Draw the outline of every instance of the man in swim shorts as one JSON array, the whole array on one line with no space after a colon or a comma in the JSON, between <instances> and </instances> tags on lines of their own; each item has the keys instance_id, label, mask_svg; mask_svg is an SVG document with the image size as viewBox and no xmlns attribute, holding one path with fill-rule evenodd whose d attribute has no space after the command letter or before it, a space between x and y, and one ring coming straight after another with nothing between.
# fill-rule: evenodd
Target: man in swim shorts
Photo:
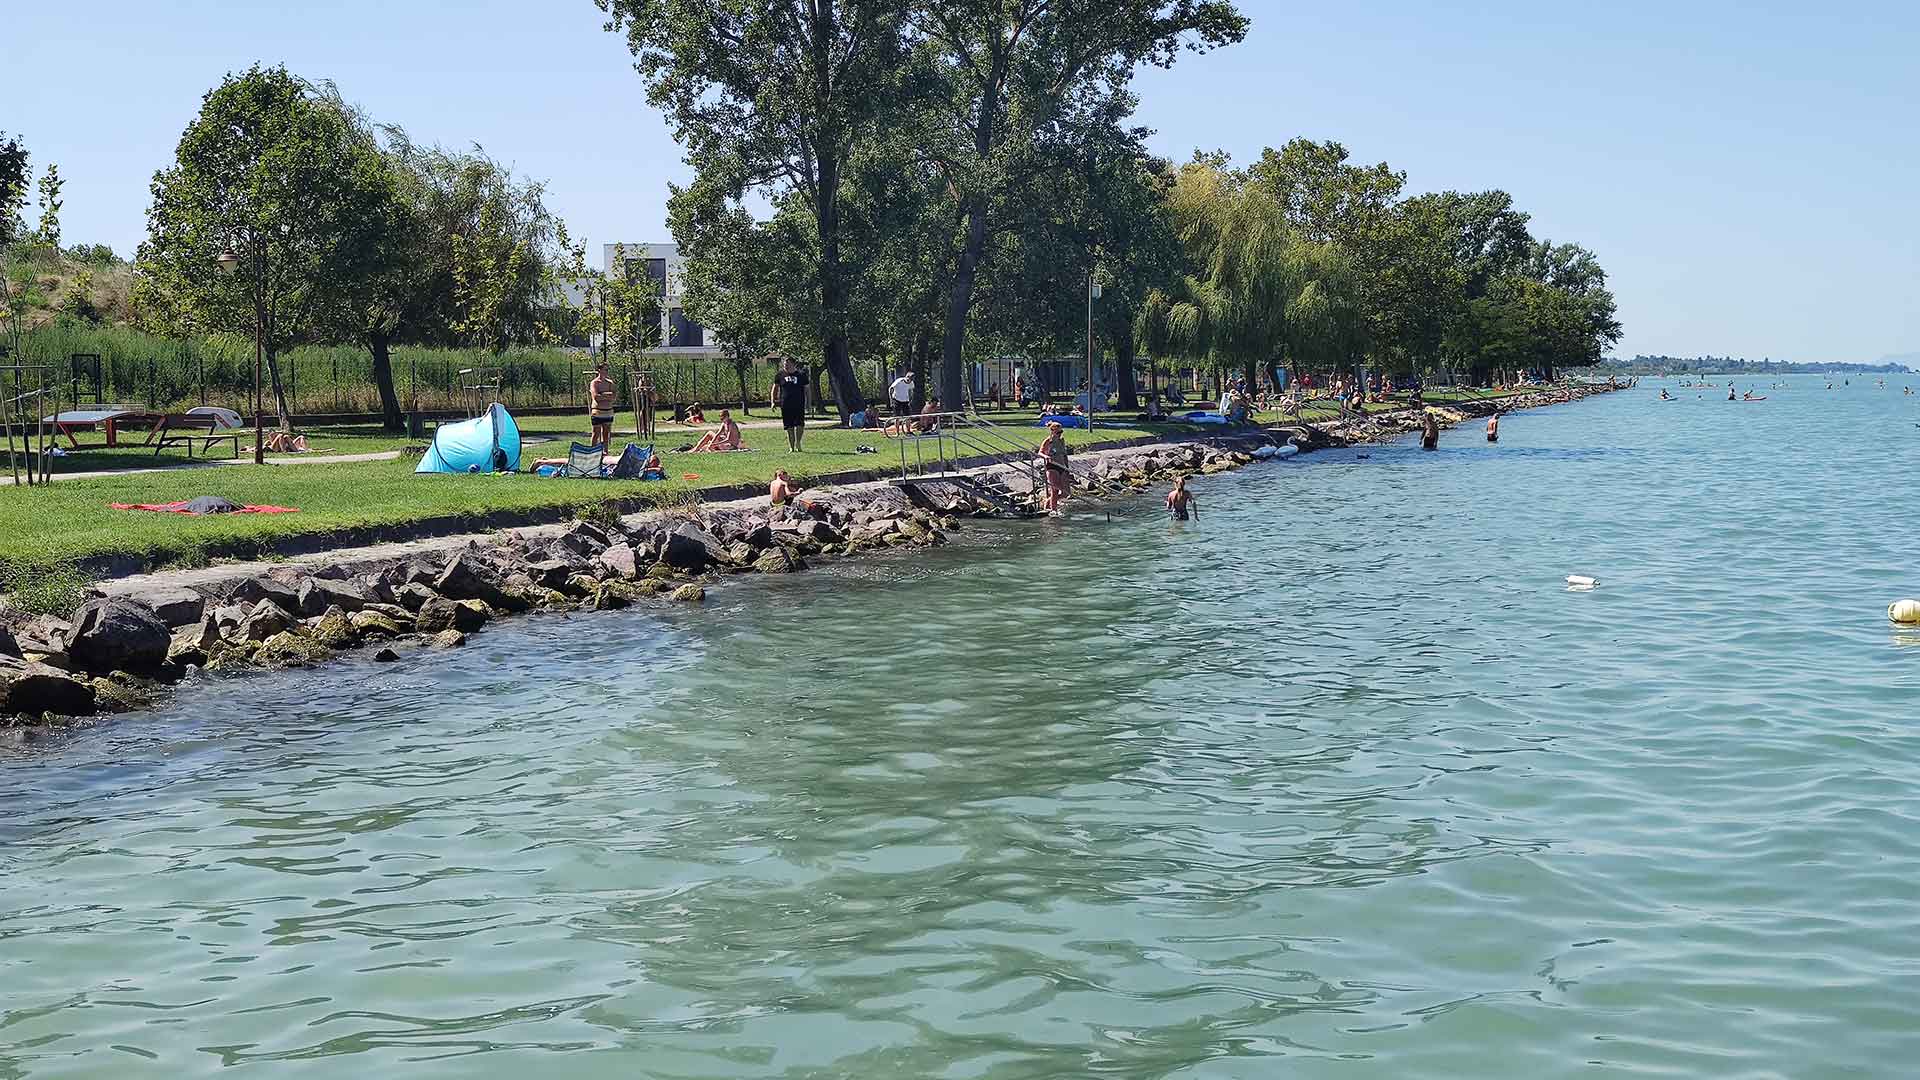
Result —
<instances>
[{"instance_id":1,"label":"man in swim shorts","mask_svg":"<svg viewBox=\"0 0 1920 1080\"><path fill-rule=\"evenodd\" d=\"M591 433L590 444L605 447L611 444L616 399L614 383L610 376L607 363L603 356L597 363L588 388Z\"/></svg>"}]
</instances>

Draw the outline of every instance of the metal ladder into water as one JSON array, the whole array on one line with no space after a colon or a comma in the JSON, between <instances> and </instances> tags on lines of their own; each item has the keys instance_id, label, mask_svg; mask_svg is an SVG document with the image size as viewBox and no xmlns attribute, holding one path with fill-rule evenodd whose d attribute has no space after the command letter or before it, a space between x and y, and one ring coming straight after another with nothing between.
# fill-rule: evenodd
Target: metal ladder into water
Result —
<instances>
[{"instance_id":1,"label":"metal ladder into water","mask_svg":"<svg viewBox=\"0 0 1920 1080\"><path fill-rule=\"evenodd\" d=\"M1001 517L1037 517L1046 482L1044 471L1036 462L1036 446L1015 437L1004 428L975 414L952 412L902 417L890 422L904 431L895 437L900 444L900 476L892 482L906 490L937 483L955 488ZM1118 497L1126 492L1089 472L1075 474L1103 497ZM1016 491L1003 480L1009 473L1025 477L1029 490ZM932 431L918 432L918 424L932 421Z\"/></svg>"}]
</instances>

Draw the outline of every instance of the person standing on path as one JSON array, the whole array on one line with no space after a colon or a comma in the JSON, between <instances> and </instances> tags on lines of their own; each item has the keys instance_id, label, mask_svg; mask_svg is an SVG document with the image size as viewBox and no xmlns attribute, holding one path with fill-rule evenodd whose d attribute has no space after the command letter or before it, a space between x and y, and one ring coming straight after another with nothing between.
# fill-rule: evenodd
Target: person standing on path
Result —
<instances>
[{"instance_id":1,"label":"person standing on path","mask_svg":"<svg viewBox=\"0 0 1920 1080\"><path fill-rule=\"evenodd\" d=\"M889 398L894 416L899 417L908 415L913 391L913 376L910 371L902 374L889 385Z\"/></svg>"},{"instance_id":2,"label":"person standing on path","mask_svg":"<svg viewBox=\"0 0 1920 1080\"><path fill-rule=\"evenodd\" d=\"M808 390L807 379L793 358L787 357L782 359L780 372L775 382L779 390L782 422L789 444L790 452L800 452L804 433Z\"/></svg>"},{"instance_id":3,"label":"person standing on path","mask_svg":"<svg viewBox=\"0 0 1920 1080\"><path fill-rule=\"evenodd\" d=\"M598 361L588 387L590 422L590 445L605 447L611 444L616 402L615 385L609 373L607 362L603 357Z\"/></svg>"},{"instance_id":4,"label":"person standing on path","mask_svg":"<svg viewBox=\"0 0 1920 1080\"><path fill-rule=\"evenodd\" d=\"M1069 494L1071 481L1069 454L1061 422L1053 421L1048 423L1048 434L1038 450L1038 455L1043 466L1046 480L1044 508L1050 515L1059 516L1059 502Z\"/></svg>"}]
</instances>

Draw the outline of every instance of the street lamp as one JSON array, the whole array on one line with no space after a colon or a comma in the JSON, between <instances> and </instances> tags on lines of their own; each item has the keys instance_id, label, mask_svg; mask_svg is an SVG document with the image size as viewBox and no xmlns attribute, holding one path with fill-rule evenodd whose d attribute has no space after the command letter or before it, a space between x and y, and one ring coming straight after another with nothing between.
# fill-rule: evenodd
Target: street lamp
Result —
<instances>
[{"instance_id":1,"label":"street lamp","mask_svg":"<svg viewBox=\"0 0 1920 1080\"><path fill-rule=\"evenodd\" d=\"M1087 405L1086 428L1090 436L1093 430L1095 407L1094 361L1094 343L1093 306L1095 301L1101 297L1101 286L1094 281L1093 274L1090 270L1088 274L1087 307L1086 397Z\"/></svg>"},{"instance_id":2,"label":"street lamp","mask_svg":"<svg viewBox=\"0 0 1920 1080\"><path fill-rule=\"evenodd\" d=\"M264 257L257 243L250 245L255 256L251 286L253 292L256 336L256 357L253 392L253 406L256 439L254 458L256 464L264 464L264 442L262 409L263 401L261 388L264 345L263 307L260 291L263 287L262 274ZM237 271L242 261L242 256L229 247L221 251L215 260L219 273L228 277Z\"/></svg>"}]
</instances>

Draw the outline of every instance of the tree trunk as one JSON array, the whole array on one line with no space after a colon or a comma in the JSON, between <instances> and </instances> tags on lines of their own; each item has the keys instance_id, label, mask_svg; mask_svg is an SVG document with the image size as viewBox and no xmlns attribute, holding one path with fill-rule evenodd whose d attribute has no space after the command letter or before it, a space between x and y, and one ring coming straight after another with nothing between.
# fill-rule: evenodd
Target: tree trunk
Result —
<instances>
[{"instance_id":1,"label":"tree trunk","mask_svg":"<svg viewBox=\"0 0 1920 1080\"><path fill-rule=\"evenodd\" d=\"M817 229L821 245L819 272L823 306L828 324L828 335L823 347L823 365L831 383L840 418L843 423L851 414L864 408L864 402L851 361L847 328L847 288L841 263L838 206L839 160L834 154L822 153L818 166L818 198L815 208ZM831 5L821 5L822 10L830 13Z\"/></svg>"},{"instance_id":2,"label":"tree trunk","mask_svg":"<svg viewBox=\"0 0 1920 1080\"><path fill-rule=\"evenodd\" d=\"M979 265L984 252L987 230L986 210L983 204L977 201L968 211L967 235L958 260L948 306L942 352L940 396L956 408L963 399L963 355L973 289Z\"/></svg>"},{"instance_id":3,"label":"tree trunk","mask_svg":"<svg viewBox=\"0 0 1920 1080\"><path fill-rule=\"evenodd\" d=\"M391 364L389 334L378 330L368 332L367 343L370 353L373 379L380 397L384 430L393 433L405 432L405 422L395 389Z\"/></svg>"},{"instance_id":4,"label":"tree trunk","mask_svg":"<svg viewBox=\"0 0 1920 1080\"><path fill-rule=\"evenodd\" d=\"M742 358L736 358L734 363L738 384L741 415L750 415L749 404L749 398L746 381L746 373L748 369L749 361Z\"/></svg>"},{"instance_id":5,"label":"tree trunk","mask_svg":"<svg viewBox=\"0 0 1920 1080\"><path fill-rule=\"evenodd\" d=\"M279 428L283 431L291 431L291 412L278 365L278 357L276 351L269 345L265 350L266 365L268 370L271 389L275 397L277 410Z\"/></svg>"},{"instance_id":6,"label":"tree trunk","mask_svg":"<svg viewBox=\"0 0 1920 1080\"><path fill-rule=\"evenodd\" d=\"M1138 398L1134 366L1136 354L1136 345L1130 333L1123 332L1117 335L1115 345L1119 395L1117 409L1132 411L1140 408Z\"/></svg>"},{"instance_id":7,"label":"tree trunk","mask_svg":"<svg viewBox=\"0 0 1920 1080\"><path fill-rule=\"evenodd\" d=\"M917 413L925 406L930 373L931 333L923 327L914 332L909 348L908 368L914 376L909 409Z\"/></svg>"}]
</instances>

